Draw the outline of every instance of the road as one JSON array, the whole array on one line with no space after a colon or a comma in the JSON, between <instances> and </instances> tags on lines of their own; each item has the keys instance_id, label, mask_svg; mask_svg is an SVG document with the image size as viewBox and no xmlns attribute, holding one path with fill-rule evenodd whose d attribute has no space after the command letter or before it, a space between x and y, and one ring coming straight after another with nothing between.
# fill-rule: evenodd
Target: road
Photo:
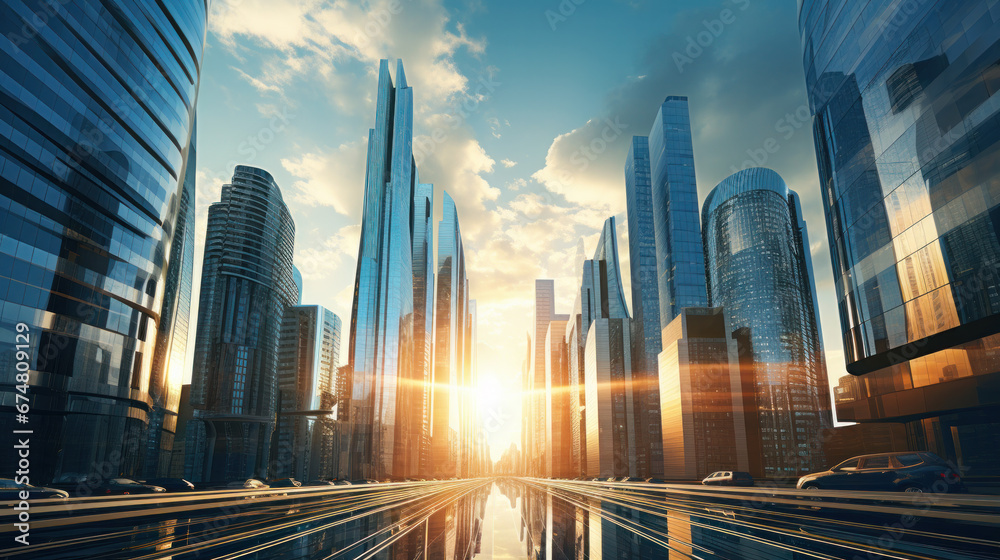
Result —
<instances>
[{"instance_id":1,"label":"road","mask_svg":"<svg viewBox=\"0 0 1000 560\"><path fill-rule=\"evenodd\" d=\"M1000 558L1000 498L993 496L814 491L759 488L735 489L681 485L587 482L505 477L501 478L287 489L213 491L149 496L127 496L34 501L30 505L29 547L16 543L14 503L1 503L0 557L19 559L265 559L456 558L583 558L870 559L955 559ZM514 519L513 523L496 523L499 517Z\"/></svg>"}]
</instances>

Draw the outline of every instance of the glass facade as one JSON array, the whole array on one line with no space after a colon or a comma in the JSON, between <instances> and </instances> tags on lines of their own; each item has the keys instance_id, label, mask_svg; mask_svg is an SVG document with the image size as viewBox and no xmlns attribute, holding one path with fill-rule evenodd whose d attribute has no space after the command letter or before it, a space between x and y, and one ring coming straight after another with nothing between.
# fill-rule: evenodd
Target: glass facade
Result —
<instances>
[{"instance_id":1,"label":"glass facade","mask_svg":"<svg viewBox=\"0 0 1000 560\"><path fill-rule=\"evenodd\" d=\"M293 477L302 482L339 477L338 459L340 451L335 444L334 425L338 413L337 380L340 353L342 322L336 314L318 305L296 305L287 307L282 319L278 355L278 382L280 400L277 448L271 475L276 478Z\"/></svg>"},{"instance_id":2,"label":"glass facade","mask_svg":"<svg viewBox=\"0 0 1000 560\"><path fill-rule=\"evenodd\" d=\"M823 197L848 368L862 388L855 403L837 407L843 420L907 420L911 443L996 475L1000 454L976 452L960 442L963 429L996 434L997 392L981 390L1000 379L1000 150L1000 84L996 63L1000 46L1000 16L992 3L970 0L933 0L903 3L875 0L850 3L806 0L800 6L799 23ZM939 398L925 399L933 391Z\"/></svg>"},{"instance_id":3,"label":"glass facade","mask_svg":"<svg viewBox=\"0 0 1000 560\"><path fill-rule=\"evenodd\" d=\"M433 385L434 287L435 276L434 265L433 216L434 209L433 196L433 184L418 183L414 194L413 211L413 250L414 330L413 383L410 390L408 409L408 423L411 441L415 441L407 458L406 471L414 475L429 476L430 463L431 409Z\"/></svg>"},{"instance_id":4,"label":"glass facade","mask_svg":"<svg viewBox=\"0 0 1000 560\"><path fill-rule=\"evenodd\" d=\"M698 199L687 97L670 96L666 98L658 112L648 138L649 162L651 173L652 202L659 291L660 328L666 327L685 307L703 307L707 305L705 278L705 265L699 224Z\"/></svg>"},{"instance_id":5,"label":"glass facade","mask_svg":"<svg viewBox=\"0 0 1000 560\"><path fill-rule=\"evenodd\" d=\"M661 330L656 245L649 150L649 138L635 135L626 160L625 169L631 284L631 292L633 319L633 365L639 403L638 411L641 425L646 426L645 435L648 430L648 444L641 447L649 450L649 476L663 476L663 451L661 445L660 399L657 378L657 357L661 350Z\"/></svg>"},{"instance_id":6,"label":"glass facade","mask_svg":"<svg viewBox=\"0 0 1000 560\"><path fill-rule=\"evenodd\" d=\"M183 351L183 294L165 295L168 287L182 292L191 272L183 268L188 203L193 203L193 184L185 180L206 27L206 6L202 0L150 4L132 1L104 2L84 0L70 3L6 1L0 9L0 335L13 342L17 323L28 324L28 379L15 378L13 345L2 351L3 375L0 385L0 413L13 419L17 384L27 382L31 409L32 481L39 484L69 473L134 476L144 470L143 460L159 462L159 452L173 433L179 386L165 354ZM160 350L161 330L177 331L176 345ZM14 453L0 458L0 472L14 473ZM159 351L164 367L154 381L153 360ZM150 417L162 410L160 422Z\"/></svg>"},{"instance_id":7,"label":"glass facade","mask_svg":"<svg viewBox=\"0 0 1000 560\"><path fill-rule=\"evenodd\" d=\"M568 375L568 355L566 341L566 332L569 322L569 315L555 315L549 323L545 339L545 415L548 420L545 427L546 450L544 456L545 467L544 472L545 476L560 478L572 478L578 475L571 475L572 468L570 389Z\"/></svg>"},{"instance_id":8,"label":"glass facade","mask_svg":"<svg viewBox=\"0 0 1000 560\"><path fill-rule=\"evenodd\" d=\"M412 153L413 129L413 91L407 85L402 61L398 61L394 87L387 60L381 60L379 72L375 124L369 135L364 204L349 344L349 363L353 370L351 409L351 478L381 478L404 475L407 441L403 439L398 415L399 381L411 378L413 351L413 265L411 217L417 175Z\"/></svg>"},{"instance_id":9,"label":"glass facade","mask_svg":"<svg viewBox=\"0 0 1000 560\"><path fill-rule=\"evenodd\" d=\"M297 294L292 272L295 227L277 184L267 171L249 166L237 166L231 183L222 187L221 200L209 207L202 275L191 397L195 417L186 428L185 477L193 481L225 481L268 476L268 462L275 417L278 411L278 352L281 323L286 307L295 305Z\"/></svg>"},{"instance_id":10,"label":"glass facade","mask_svg":"<svg viewBox=\"0 0 1000 560\"><path fill-rule=\"evenodd\" d=\"M464 252L456 207L453 200L447 193L443 193L443 215L438 230L438 259L435 327L436 331L435 348L432 442L433 476L456 476L458 465L458 452L460 432L460 390L464 360L467 299L466 289L467 283Z\"/></svg>"},{"instance_id":11,"label":"glass facade","mask_svg":"<svg viewBox=\"0 0 1000 560\"><path fill-rule=\"evenodd\" d=\"M750 387L754 402L747 407L749 438L754 448L750 455L751 474L781 479L827 467L822 452L821 430L831 426L829 389L821 341L807 237L798 197L772 169L754 168L740 171L721 182L707 197L703 209L705 255L707 262L709 296L712 305L724 307L739 348L741 362L753 372Z\"/></svg>"},{"instance_id":12,"label":"glass facade","mask_svg":"<svg viewBox=\"0 0 1000 560\"><path fill-rule=\"evenodd\" d=\"M659 357L659 378L663 424L664 471L669 479L699 480L718 470L749 470L747 439L744 409L744 393L737 345L723 308L685 308L664 331L664 350Z\"/></svg>"},{"instance_id":13,"label":"glass facade","mask_svg":"<svg viewBox=\"0 0 1000 560\"><path fill-rule=\"evenodd\" d=\"M631 321L623 292L619 266L615 217L606 219L593 259L584 263L581 294L582 304L581 332L587 332L583 345L585 412L587 465L585 473L589 476L649 476L639 470L643 460L648 460L648 452L639 451L644 426L639 425L635 407L632 361Z\"/></svg>"}]
</instances>

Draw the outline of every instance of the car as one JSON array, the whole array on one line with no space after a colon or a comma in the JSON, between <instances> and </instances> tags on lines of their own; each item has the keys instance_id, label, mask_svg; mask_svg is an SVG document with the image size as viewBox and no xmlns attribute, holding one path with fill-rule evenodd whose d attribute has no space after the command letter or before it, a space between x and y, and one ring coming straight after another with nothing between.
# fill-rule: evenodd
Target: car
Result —
<instances>
[{"instance_id":1,"label":"car","mask_svg":"<svg viewBox=\"0 0 1000 560\"><path fill-rule=\"evenodd\" d=\"M253 478L242 481L238 481L230 482L227 486L228 489L240 489L255 490L268 489L270 486L257 479L251 479Z\"/></svg>"},{"instance_id":2,"label":"car","mask_svg":"<svg viewBox=\"0 0 1000 560\"><path fill-rule=\"evenodd\" d=\"M334 486L336 485L335 481L329 480L316 480L314 481L310 481L303 484L301 486L315 487Z\"/></svg>"},{"instance_id":3,"label":"car","mask_svg":"<svg viewBox=\"0 0 1000 560\"><path fill-rule=\"evenodd\" d=\"M644 479L646 483L655 484L665 484L665 482L663 479L654 477Z\"/></svg>"},{"instance_id":4,"label":"car","mask_svg":"<svg viewBox=\"0 0 1000 560\"><path fill-rule=\"evenodd\" d=\"M378 480L368 479L356 479L349 482L353 485L378 484Z\"/></svg>"},{"instance_id":5,"label":"car","mask_svg":"<svg viewBox=\"0 0 1000 560\"><path fill-rule=\"evenodd\" d=\"M338 486L348 486L352 485L352 482L347 480L336 480L334 484Z\"/></svg>"},{"instance_id":6,"label":"car","mask_svg":"<svg viewBox=\"0 0 1000 560\"><path fill-rule=\"evenodd\" d=\"M839 490L923 492L958 493L967 491L959 474L944 459L930 452L918 451L914 452L900 452L864 455L850 458L832 467L827 471L805 475L798 480L797 488L808 490Z\"/></svg>"},{"instance_id":7,"label":"car","mask_svg":"<svg viewBox=\"0 0 1000 560\"><path fill-rule=\"evenodd\" d=\"M6 478L0 478L0 501L12 501L25 499L21 494L26 493L26 500L49 499L64 499L69 497L69 493L63 490L51 488L34 486L30 484L18 484L15 480Z\"/></svg>"},{"instance_id":8,"label":"car","mask_svg":"<svg viewBox=\"0 0 1000 560\"><path fill-rule=\"evenodd\" d=\"M740 471L718 471L711 474L702 480L702 485L730 486L747 487L751 487L755 484L753 478L749 473Z\"/></svg>"},{"instance_id":9,"label":"car","mask_svg":"<svg viewBox=\"0 0 1000 560\"><path fill-rule=\"evenodd\" d=\"M192 483L182 478L158 478L141 481L143 484L162 487L168 492L190 492L195 490L195 485Z\"/></svg>"},{"instance_id":10,"label":"car","mask_svg":"<svg viewBox=\"0 0 1000 560\"><path fill-rule=\"evenodd\" d=\"M269 486L272 488L294 488L301 487L302 483L298 481L293 478L283 478L271 482Z\"/></svg>"},{"instance_id":11,"label":"car","mask_svg":"<svg viewBox=\"0 0 1000 560\"><path fill-rule=\"evenodd\" d=\"M166 492L165 488L158 486L141 483L131 479L123 478L109 479L98 485L94 490L93 495L132 495L162 493Z\"/></svg>"}]
</instances>

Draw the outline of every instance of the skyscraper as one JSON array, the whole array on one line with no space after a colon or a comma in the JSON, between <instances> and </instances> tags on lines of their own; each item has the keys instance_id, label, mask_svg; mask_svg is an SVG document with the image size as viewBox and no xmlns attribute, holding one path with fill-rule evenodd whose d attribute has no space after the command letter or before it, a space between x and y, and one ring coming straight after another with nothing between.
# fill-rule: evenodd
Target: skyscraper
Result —
<instances>
[{"instance_id":1,"label":"skyscraper","mask_svg":"<svg viewBox=\"0 0 1000 560\"><path fill-rule=\"evenodd\" d=\"M297 305L286 307L281 326L278 359L278 378L280 401L277 449L273 452L275 477L293 477L301 481L338 477L340 449L335 438L334 427L338 412L337 378L340 353L342 322L336 314L318 305Z\"/></svg>"},{"instance_id":2,"label":"skyscraper","mask_svg":"<svg viewBox=\"0 0 1000 560\"><path fill-rule=\"evenodd\" d=\"M570 316L558 315L549 324L545 340L546 366L545 405L545 414L549 420L546 425L545 475L558 478L570 477L572 463L570 390L568 374L568 357L566 339L566 331Z\"/></svg>"},{"instance_id":3,"label":"skyscraper","mask_svg":"<svg viewBox=\"0 0 1000 560\"><path fill-rule=\"evenodd\" d=\"M433 384L434 288L434 265L433 216L433 184L418 183L414 194L413 213L413 235L414 338L413 383L409 385L411 394L407 408L411 435L414 444L408 457L406 472L428 476L430 465L431 408Z\"/></svg>"},{"instance_id":4,"label":"skyscraper","mask_svg":"<svg viewBox=\"0 0 1000 560\"><path fill-rule=\"evenodd\" d=\"M637 412L640 423L649 429L642 434L648 440L640 444L640 455L648 451L649 457L640 457L640 462L648 465L649 475L658 477L663 475L663 455L660 430L660 402L657 375L657 358L661 349L661 332L659 300L659 282L657 274L657 254L648 137L634 136L626 159L625 170L631 280L631 292L633 319L633 366L638 401Z\"/></svg>"},{"instance_id":5,"label":"skyscraper","mask_svg":"<svg viewBox=\"0 0 1000 560\"><path fill-rule=\"evenodd\" d=\"M620 277L615 218L611 217L605 222L593 259L584 264L583 292L586 307L583 313L583 326L587 333L584 345L584 370L585 410L588 476L640 476L637 463L637 419L633 392L631 326Z\"/></svg>"},{"instance_id":6,"label":"skyscraper","mask_svg":"<svg viewBox=\"0 0 1000 560\"><path fill-rule=\"evenodd\" d=\"M402 61L398 61L394 87L386 59L380 63L376 108L375 126L369 133L364 205L349 342L349 364L353 369L352 396L350 410L351 429L350 476L356 478L375 478L405 475L407 447L415 443L404 438L399 410L399 382L412 378L414 292L411 218L417 173L412 153L413 113L413 91L407 85Z\"/></svg>"},{"instance_id":7,"label":"skyscraper","mask_svg":"<svg viewBox=\"0 0 1000 560\"><path fill-rule=\"evenodd\" d=\"M190 141L181 196L177 200L177 218L173 225L173 241L170 249L169 266L165 284L163 302L150 379L150 397L154 404L150 413L149 426L145 440L146 454L139 473L146 478L162 477L171 469L179 420L178 416L181 400L181 389L186 365L188 342L195 333L189 331L191 303L193 296L193 279L195 236L196 119Z\"/></svg>"},{"instance_id":8,"label":"skyscraper","mask_svg":"<svg viewBox=\"0 0 1000 560\"><path fill-rule=\"evenodd\" d=\"M231 183L222 187L221 200L210 205L205 245L191 394L194 418L187 427L186 474L192 481L218 481L267 476L270 445L278 403L277 359L281 322L286 307L294 305L298 296L291 269L295 227L277 184L269 173L261 169L241 165L236 167Z\"/></svg>"},{"instance_id":9,"label":"skyscraper","mask_svg":"<svg viewBox=\"0 0 1000 560\"><path fill-rule=\"evenodd\" d=\"M432 452L433 472L438 476L457 476L461 430L461 416L460 389L463 383L465 341L467 306L465 260L460 226L454 200L444 192L442 207L443 211L438 230L438 257L435 323L436 334L435 339Z\"/></svg>"},{"instance_id":10,"label":"skyscraper","mask_svg":"<svg viewBox=\"0 0 1000 560\"><path fill-rule=\"evenodd\" d=\"M531 425L531 446L527 455L531 464L531 473L540 475L544 472L546 444L545 436L548 423L545 413L546 405L545 388L546 384L545 369L546 354L545 349L545 339L549 323L555 318L554 301L554 281L549 279L535 279L535 298L534 331L532 338L531 385L531 410L526 419Z\"/></svg>"},{"instance_id":11,"label":"skyscraper","mask_svg":"<svg viewBox=\"0 0 1000 560\"><path fill-rule=\"evenodd\" d=\"M32 416L25 428L31 430L32 481L47 481L63 473L89 473L96 463L128 476L142 472L142 460L159 463L162 450L170 448L171 426L179 401L180 356L186 350L184 292L192 271L184 265L194 184L188 180L189 155L206 27L206 3L188 0L144 6L134 3L84 0L67 7L13 0L0 4L0 252L0 335L10 342L0 356L14 362L15 325L27 324ZM12 366L0 393L2 415L14 418L15 378ZM15 473L17 456L9 453L0 458L1 472ZM8 449L12 443L9 430L2 441ZM154 355L162 366L154 376ZM169 286L177 291L169 299L165 293ZM33 24L44 15L46 25Z\"/></svg>"},{"instance_id":12,"label":"skyscraper","mask_svg":"<svg viewBox=\"0 0 1000 560\"><path fill-rule=\"evenodd\" d=\"M703 307L707 305L704 256L702 250L690 120L688 112L688 101L686 97L668 96L660 107L649 135L648 142L656 254L659 291L660 328L666 327L685 307ZM641 176L637 175L637 195L641 189Z\"/></svg>"},{"instance_id":13,"label":"skyscraper","mask_svg":"<svg viewBox=\"0 0 1000 560\"><path fill-rule=\"evenodd\" d=\"M741 171L725 179L708 195L703 208L704 240L711 305L725 307L730 328L736 333L742 363L752 370L753 406L746 406L752 435L748 436L757 447L750 454L751 473L771 477L790 477L826 466L821 449L820 431L831 426L829 389L823 354L807 233L797 196L772 169L754 168Z\"/></svg>"},{"instance_id":14,"label":"skyscraper","mask_svg":"<svg viewBox=\"0 0 1000 560\"><path fill-rule=\"evenodd\" d=\"M737 344L723 308L686 308L663 331L663 351L659 357L659 379L663 424L664 470L671 478L700 479L717 470L734 470L747 471L749 467L743 381Z\"/></svg>"},{"instance_id":15,"label":"skyscraper","mask_svg":"<svg viewBox=\"0 0 1000 560\"><path fill-rule=\"evenodd\" d=\"M966 467L971 475L997 475L1000 393L992 389L1000 378L1000 191L996 188L1000 172L995 164L1000 148L994 78L1000 32L996 13L986 2L935 0L901 3L878 0L857 1L835 18L827 17L837 2L806 0L800 3L799 22L816 149L848 370L857 377L854 398L837 401L841 421L906 423L909 448L933 451ZM863 23L874 31L865 46L850 32Z\"/></svg>"}]
</instances>

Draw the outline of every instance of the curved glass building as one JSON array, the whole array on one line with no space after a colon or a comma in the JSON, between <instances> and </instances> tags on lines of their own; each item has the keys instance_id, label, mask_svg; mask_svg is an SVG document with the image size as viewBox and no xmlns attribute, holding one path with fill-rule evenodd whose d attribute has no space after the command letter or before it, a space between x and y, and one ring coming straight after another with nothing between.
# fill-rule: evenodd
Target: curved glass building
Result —
<instances>
[{"instance_id":1,"label":"curved glass building","mask_svg":"<svg viewBox=\"0 0 1000 560\"><path fill-rule=\"evenodd\" d=\"M1000 383L1000 185L1000 84L1000 15L991 3L972 0L929 0L916 2L803 0L800 5L799 24L824 203L849 372L859 376L837 402L841 420L906 422L910 447L935 451L969 467L997 474L1000 392L990 389Z\"/></svg>"},{"instance_id":2,"label":"curved glass building","mask_svg":"<svg viewBox=\"0 0 1000 560\"><path fill-rule=\"evenodd\" d=\"M262 169L242 165L236 167L231 183L222 187L221 200L209 207L203 266L190 402L194 410L194 418L186 429L185 477L195 482L235 480L253 477L267 477L270 446L278 404L278 350L282 318L287 307L296 305L298 291L293 274L294 223L272 176Z\"/></svg>"},{"instance_id":3,"label":"curved glass building","mask_svg":"<svg viewBox=\"0 0 1000 560\"><path fill-rule=\"evenodd\" d=\"M721 182L707 197L703 207L704 240L710 305L724 308L737 343L743 370L745 407L750 444L750 468L754 475L778 479L825 467L819 436L831 424L829 390L822 348L808 240L797 193L792 192L776 172L762 168L752 168L738 172Z\"/></svg>"},{"instance_id":4,"label":"curved glass building","mask_svg":"<svg viewBox=\"0 0 1000 560\"><path fill-rule=\"evenodd\" d=\"M29 325L28 393L31 413L24 428L31 429L32 481L39 484L70 473L132 476L142 471L144 457L156 462L161 442L153 442L153 453L146 454L151 412L173 408L152 431L173 431L179 389L172 359L154 372L154 357L169 345L183 355L184 338L166 336L160 331L186 328L186 308L166 291L190 282L190 270L183 270L185 237L194 228L180 223L192 216L185 208L193 204L193 182L186 182L199 78L206 28L205 0L148 3L132 1L27 2L14 0L0 4L0 337L13 343L16 323ZM11 344L0 352L0 415L14 417L16 355ZM0 473L13 473L13 453L0 457Z\"/></svg>"}]
</instances>

